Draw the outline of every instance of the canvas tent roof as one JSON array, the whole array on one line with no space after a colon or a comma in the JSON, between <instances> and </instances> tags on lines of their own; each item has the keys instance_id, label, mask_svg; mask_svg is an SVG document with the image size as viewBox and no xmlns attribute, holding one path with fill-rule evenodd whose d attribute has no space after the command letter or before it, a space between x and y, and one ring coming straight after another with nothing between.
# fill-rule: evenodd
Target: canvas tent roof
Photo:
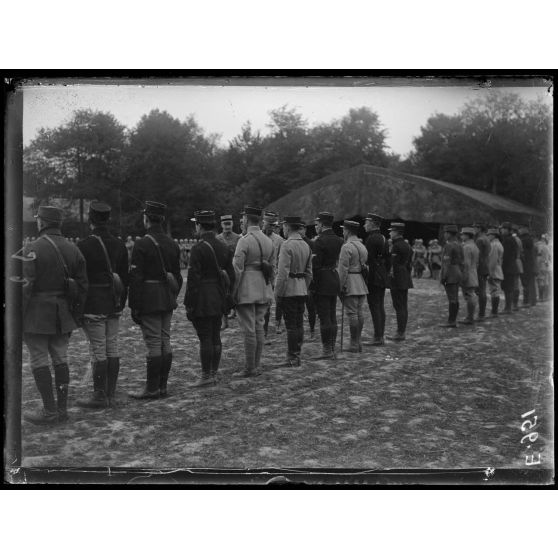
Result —
<instances>
[{"instance_id":1,"label":"canvas tent roof","mask_svg":"<svg viewBox=\"0 0 558 558\"><path fill-rule=\"evenodd\" d=\"M544 213L514 201L486 192L441 181L364 164L327 176L294 191L270 204L269 208L283 215L292 214L300 216L308 223L313 221L320 210L333 212L337 221L357 215L364 216L369 212L374 212L387 219L398 219L428 223L446 223L467 224L479 220L488 223L497 223L506 220L516 222L527 220L535 225L545 221Z\"/></svg>"}]
</instances>

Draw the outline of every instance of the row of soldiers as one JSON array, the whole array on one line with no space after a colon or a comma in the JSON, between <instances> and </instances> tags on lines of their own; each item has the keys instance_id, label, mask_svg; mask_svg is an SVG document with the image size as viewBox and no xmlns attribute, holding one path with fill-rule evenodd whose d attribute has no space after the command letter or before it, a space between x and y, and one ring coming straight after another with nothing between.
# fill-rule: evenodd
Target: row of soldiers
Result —
<instances>
[{"instance_id":1,"label":"row of soldiers","mask_svg":"<svg viewBox=\"0 0 558 558\"><path fill-rule=\"evenodd\" d=\"M208 210L196 211L193 220L199 242L192 246L183 303L200 341L201 375L192 387L208 387L217 385L222 351L220 319L235 307L243 338L244 364L240 375L249 378L260 374L270 309L274 299L283 316L287 332L286 360L276 366L300 367L304 339L303 316L310 294L319 320L322 352L318 359L335 360L338 332L337 305L340 298L343 316L347 317L350 333L349 352L361 353L365 302L369 306L374 327L373 345L383 346L386 321L384 294L389 287L396 315L397 329L391 340L404 342L408 316L408 291L411 287L412 248L404 238L405 224L398 222L391 223L389 243L380 231L381 217L369 212L364 223L368 236L364 244L358 236L360 223L345 219L342 239L333 232L334 215L321 211L314 221L318 235L311 243L305 236L306 224L297 216L287 216L280 223L276 214L246 205L241 218L242 235L232 232L232 215L221 216L223 232L218 236L215 212ZM147 234L135 241L130 263L126 244L108 231L111 208L103 202L93 201L89 210L90 235L74 246L61 235L62 213L57 207L41 206L36 216L40 237L24 248L23 329L35 381L43 402L43 410L23 416L32 423L49 424L68 419L67 406L69 378L67 351L71 332L81 326L89 342L93 374L93 391L90 397L76 403L83 408L106 408L116 404L116 388L120 365L118 338L120 316L127 300L132 319L141 329L146 348L146 381L143 389L129 396L139 400L168 397L167 383L172 366L171 321L183 280L180 269L180 248L163 230L166 206L158 202L146 201L142 219ZM453 328L459 307L454 297L461 285L468 303L473 299L471 288L482 291L482 286L469 284L473 268L480 279L484 274L476 242L482 244L482 226L477 236L474 228L462 228L463 247L457 241L457 227L447 225L441 276L450 304L450 323ZM510 292L507 277L508 268L502 263L504 292ZM489 264L488 278L493 286L498 280ZM503 259L513 257L506 254L511 244L504 240ZM54 368L54 390L49 358ZM274 231L281 226L284 238ZM524 242L524 254L528 252L528 242Z\"/></svg>"}]
</instances>

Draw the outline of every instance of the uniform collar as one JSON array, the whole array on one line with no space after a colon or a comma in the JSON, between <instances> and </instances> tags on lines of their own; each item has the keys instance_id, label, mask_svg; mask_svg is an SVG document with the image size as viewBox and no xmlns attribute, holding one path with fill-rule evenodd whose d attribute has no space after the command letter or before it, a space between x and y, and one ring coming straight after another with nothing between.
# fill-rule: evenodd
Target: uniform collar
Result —
<instances>
[{"instance_id":1,"label":"uniform collar","mask_svg":"<svg viewBox=\"0 0 558 558\"><path fill-rule=\"evenodd\" d=\"M292 233L290 233L288 237L289 240L293 239L296 240L303 240L303 239L300 233L294 232Z\"/></svg>"},{"instance_id":2,"label":"uniform collar","mask_svg":"<svg viewBox=\"0 0 558 558\"><path fill-rule=\"evenodd\" d=\"M56 236L62 236L62 234L60 228L54 227L45 227L40 231L39 235L41 236L46 234Z\"/></svg>"},{"instance_id":3,"label":"uniform collar","mask_svg":"<svg viewBox=\"0 0 558 558\"><path fill-rule=\"evenodd\" d=\"M260 227L257 225L251 225L247 227L247 233L261 231Z\"/></svg>"},{"instance_id":4,"label":"uniform collar","mask_svg":"<svg viewBox=\"0 0 558 558\"><path fill-rule=\"evenodd\" d=\"M335 234L332 228L330 228L323 230L321 234L320 232L321 235L328 235Z\"/></svg>"}]
</instances>

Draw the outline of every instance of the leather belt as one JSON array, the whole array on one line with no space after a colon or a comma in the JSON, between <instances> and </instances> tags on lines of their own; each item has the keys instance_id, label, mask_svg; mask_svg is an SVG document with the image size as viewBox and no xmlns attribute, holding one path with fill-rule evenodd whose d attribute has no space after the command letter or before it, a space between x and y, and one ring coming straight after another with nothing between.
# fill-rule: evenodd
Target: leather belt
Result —
<instances>
[{"instance_id":1,"label":"leather belt","mask_svg":"<svg viewBox=\"0 0 558 558\"><path fill-rule=\"evenodd\" d=\"M166 281L162 280L144 280L144 283L157 284L159 284L166 283Z\"/></svg>"},{"instance_id":2,"label":"leather belt","mask_svg":"<svg viewBox=\"0 0 558 558\"><path fill-rule=\"evenodd\" d=\"M350 271L347 273L352 274L361 274L362 272L362 270L358 270L360 271Z\"/></svg>"},{"instance_id":3,"label":"leather belt","mask_svg":"<svg viewBox=\"0 0 558 558\"><path fill-rule=\"evenodd\" d=\"M306 274L304 273L296 273L290 272L289 275L290 279L291 278L301 279L306 277Z\"/></svg>"},{"instance_id":4,"label":"leather belt","mask_svg":"<svg viewBox=\"0 0 558 558\"><path fill-rule=\"evenodd\" d=\"M33 293L33 297L43 298L58 297L65 297L66 293L63 291L41 291Z\"/></svg>"},{"instance_id":5,"label":"leather belt","mask_svg":"<svg viewBox=\"0 0 558 558\"><path fill-rule=\"evenodd\" d=\"M89 287L100 288L107 288L111 286L111 285L107 283L101 284L97 284L91 283L90 282Z\"/></svg>"}]
</instances>

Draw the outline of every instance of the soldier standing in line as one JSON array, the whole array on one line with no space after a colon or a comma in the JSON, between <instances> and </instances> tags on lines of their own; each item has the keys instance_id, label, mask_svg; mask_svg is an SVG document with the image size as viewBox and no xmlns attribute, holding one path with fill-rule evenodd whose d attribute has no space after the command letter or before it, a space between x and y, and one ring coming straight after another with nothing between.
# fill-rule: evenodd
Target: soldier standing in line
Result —
<instances>
[{"instance_id":1,"label":"soldier standing in line","mask_svg":"<svg viewBox=\"0 0 558 558\"><path fill-rule=\"evenodd\" d=\"M408 318L408 290L414 287L411 276L411 269L412 249L408 242L403 238L403 234L405 227L404 223L396 222L392 222L389 231L393 244L391 250L391 263L389 275L390 290L393 307L396 313L397 327L397 332L395 336L388 338L391 340L400 342L405 340L405 335Z\"/></svg>"},{"instance_id":2,"label":"soldier standing in line","mask_svg":"<svg viewBox=\"0 0 558 558\"><path fill-rule=\"evenodd\" d=\"M280 248L284 241L282 237L274 232L274 226L277 221L278 217L276 213L269 211L265 211L263 218L263 232L272 241L274 253L272 262L274 270L274 274L276 277ZM276 333L281 333L281 327L282 311L279 303L276 302L275 316L276 318ZM265 337L267 338L268 332L268 327L271 314L271 308L272 304L271 301L269 307L265 315L264 328Z\"/></svg>"},{"instance_id":3,"label":"soldier standing in line","mask_svg":"<svg viewBox=\"0 0 558 558\"><path fill-rule=\"evenodd\" d=\"M163 229L166 204L147 200L143 214L143 222L147 232L144 237L136 241L133 252L130 273L129 303L133 321L141 327L147 351L146 362L146 383L144 389L140 392L129 394L136 399L154 399L167 396L167 382L172 364L172 348L170 343L172 314L177 307L176 299L183 282L180 270L180 252L178 247Z\"/></svg>"},{"instance_id":4,"label":"soldier standing in line","mask_svg":"<svg viewBox=\"0 0 558 558\"><path fill-rule=\"evenodd\" d=\"M440 280L445 289L449 305L448 322L440 327L455 328L459 309L459 286L463 277L463 271L464 259L462 246L458 243L457 238L458 229L456 225L444 225L444 236L446 243L443 248L441 276Z\"/></svg>"},{"instance_id":5,"label":"soldier standing in line","mask_svg":"<svg viewBox=\"0 0 558 558\"><path fill-rule=\"evenodd\" d=\"M523 265L523 245L518 233L519 229L518 225L512 223L511 227L512 231L512 237L515 241L518 247L518 252L517 263L518 273L515 278L514 282L513 297L513 305L512 310L517 312L520 310L519 305L519 301L521 289L521 279L524 272Z\"/></svg>"},{"instance_id":6,"label":"soldier standing in line","mask_svg":"<svg viewBox=\"0 0 558 558\"><path fill-rule=\"evenodd\" d=\"M427 259L430 271L430 278L438 281L440 277L442 248L439 244L437 239L432 239L429 243L428 250Z\"/></svg>"},{"instance_id":7,"label":"soldier standing in line","mask_svg":"<svg viewBox=\"0 0 558 558\"><path fill-rule=\"evenodd\" d=\"M463 276L461 284L464 297L466 302L467 314L466 319L460 322L465 325L474 325L474 319L477 303L478 274L479 250L474 239L476 230L472 227L463 227L461 233L463 244L462 248L464 257Z\"/></svg>"},{"instance_id":8,"label":"soldier standing in line","mask_svg":"<svg viewBox=\"0 0 558 558\"><path fill-rule=\"evenodd\" d=\"M315 327L317 314L314 297L315 297L315 287L313 279L308 286L308 294L305 301L306 310L308 317L310 332L309 342L315 341ZM308 238L306 232L306 226L304 223L299 229L299 233L310 249L312 253L312 257L313 259L314 241Z\"/></svg>"},{"instance_id":9,"label":"soldier standing in line","mask_svg":"<svg viewBox=\"0 0 558 558\"><path fill-rule=\"evenodd\" d=\"M344 220L342 227L345 241L341 248L339 256L338 269L341 295L349 323L350 335L350 345L348 351L353 353L362 352L361 336L364 323L364 304L368 290L362 269L367 265L368 253L362 242L357 236L360 226L358 222L350 220Z\"/></svg>"},{"instance_id":10,"label":"soldier standing in line","mask_svg":"<svg viewBox=\"0 0 558 558\"><path fill-rule=\"evenodd\" d=\"M184 299L187 317L192 322L200 342L201 378L190 387L204 387L216 385L222 350L220 333L222 316L228 311L227 304L226 289L221 276L221 271L225 270L228 276L229 288L233 288L235 277L232 262L233 255L227 245L217 239L215 229L215 212L206 210L196 212L193 220L196 224L196 232L200 240L192 249Z\"/></svg>"},{"instance_id":11,"label":"soldier standing in line","mask_svg":"<svg viewBox=\"0 0 558 558\"><path fill-rule=\"evenodd\" d=\"M238 241L233 260L233 265L236 276L234 295L240 328L244 337L245 359L245 365L242 377L251 377L259 374L260 363L264 345L264 317L273 296L272 286L273 278L273 242L260 230L260 222L263 209L250 206L246 206L242 215L241 227L246 233Z\"/></svg>"},{"instance_id":12,"label":"soldier standing in line","mask_svg":"<svg viewBox=\"0 0 558 558\"><path fill-rule=\"evenodd\" d=\"M529 230L529 225L525 223L519 226L519 235L523 249L522 253L523 273L521 279L523 286L523 307L531 307L536 305L536 285L537 263L537 256L534 241Z\"/></svg>"},{"instance_id":13,"label":"soldier standing in line","mask_svg":"<svg viewBox=\"0 0 558 558\"><path fill-rule=\"evenodd\" d=\"M501 283L504 277L502 269L503 255L503 248L499 238L499 230L496 228L489 228L487 234L491 247L489 255L488 268L488 286L490 291L491 301L491 311L490 318L497 318L501 291Z\"/></svg>"},{"instance_id":14,"label":"soldier standing in line","mask_svg":"<svg viewBox=\"0 0 558 558\"><path fill-rule=\"evenodd\" d=\"M61 232L62 212L59 208L51 206L41 206L35 216L40 236L23 250L23 276L25 281L22 294L23 304L23 337L29 351L32 372L43 403L43 409L36 413L25 413L23 419L36 424L50 424L68 420L67 407L68 388L70 380L67 351L71 333L81 325L88 286L85 260L78 248L63 237ZM49 356L53 366L57 398L55 402Z\"/></svg>"},{"instance_id":15,"label":"soldier standing in line","mask_svg":"<svg viewBox=\"0 0 558 558\"><path fill-rule=\"evenodd\" d=\"M385 291L389 284L388 277L391 266L391 259L388 244L386 238L380 233L381 217L372 213L368 213L365 222L365 229L369 234L365 244L368 254L368 264L369 268L368 285L368 303L372 319L374 330L374 338L372 345L377 346L381 346L385 344L384 336L386 316L385 309Z\"/></svg>"},{"instance_id":16,"label":"soldier standing in line","mask_svg":"<svg viewBox=\"0 0 558 558\"><path fill-rule=\"evenodd\" d=\"M505 307L502 314L512 314L512 306L515 301L515 296L516 284L519 280L520 271L518 266L519 254L519 248L515 238L512 235L512 225L508 222L503 222L500 228L502 238L503 256L502 268L504 277L502 284L505 298Z\"/></svg>"},{"instance_id":17,"label":"soldier standing in line","mask_svg":"<svg viewBox=\"0 0 558 558\"><path fill-rule=\"evenodd\" d=\"M231 253L231 257L233 257L235 252L236 246L241 235L233 231L233 217L231 213L226 215L222 215L220 219L221 222L222 232L216 235L217 239L225 243L228 247ZM222 328L223 330L229 327L229 323L228 321L229 317L228 313L223 316L223 321ZM237 314L233 308L230 318L234 318Z\"/></svg>"},{"instance_id":18,"label":"soldier standing in line","mask_svg":"<svg viewBox=\"0 0 558 558\"><path fill-rule=\"evenodd\" d=\"M92 361L93 379L93 394L89 399L76 401L78 405L87 408L104 408L115 403L115 394L120 365L118 338L121 312L125 305L129 281L127 249L123 241L116 238L107 230L111 209L108 204L97 201L91 201L89 211L90 236L79 242L78 247L86 260L89 288L84 310L83 329L89 342Z\"/></svg>"},{"instance_id":19,"label":"soldier standing in line","mask_svg":"<svg viewBox=\"0 0 558 558\"><path fill-rule=\"evenodd\" d=\"M487 296L487 282L489 273L488 264L489 256L491 248L490 240L486 237L486 225L482 224L475 224L474 226L476 237L475 242L479 252L479 258L477 274L478 278L478 286L477 290L479 309L477 321L482 322L485 318L486 314Z\"/></svg>"},{"instance_id":20,"label":"soldier standing in line","mask_svg":"<svg viewBox=\"0 0 558 558\"><path fill-rule=\"evenodd\" d=\"M283 226L284 233L287 238L281 247L278 265L278 271L275 286L275 295L282 305L287 333L287 359L280 366L300 367L301 363L301 353L304 337L304 331L303 322L305 301L312 278L312 253L310 247L303 239L299 231L303 224L299 217L284 217Z\"/></svg>"},{"instance_id":21,"label":"soldier standing in line","mask_svg":"<svg viewBox=\"0 0 558 558\"><path fill-rule=\"evenodd\" d=\"M315 304L320 324L320 330L322 345L322 354L318 359L334 359L337 334L337 326L336 309L337 297L340 292L339 276L337 270L340 251L344 241L335 234L332 228L334 219L333 214L321 211L315 221L318 235L314 242L314 249L315 253L312 262L313 280L315 288Z\"/></svg>"}]
</instances>

